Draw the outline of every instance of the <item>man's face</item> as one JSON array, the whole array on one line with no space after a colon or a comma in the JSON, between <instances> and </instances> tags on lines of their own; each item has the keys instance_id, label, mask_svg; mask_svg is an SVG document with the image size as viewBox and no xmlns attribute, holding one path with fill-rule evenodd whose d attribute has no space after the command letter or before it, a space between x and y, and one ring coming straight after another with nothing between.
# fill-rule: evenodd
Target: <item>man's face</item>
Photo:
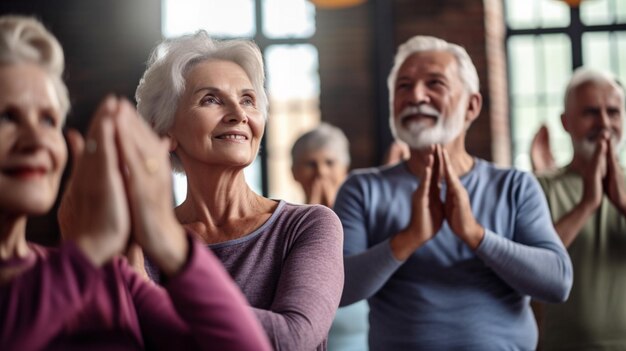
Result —
<instances>
[{"instance_id":1,"label":"man's face","mask_svg":"<svg viewBox=\"0 0 626 351\"><path fill-rule=\"evenodd\" d=\"M400 68L396 79L393 106L394 115L391 127L395 136L408 144L412 149L423 149L434 144L446 144L458 137L465 128L465 118L468 107L469 95L460 77L458 64L452 53L441 51L429 51L414 54L407 58Z\"/></svg>"},{"instance_id":2,"label":"man's face","mask_svg":"<svg viewBox=\"0 0 626 351\"><path fill-rule=\"evenodd\" d=\"M598 138L603 134L608 134L615 147L619 146L623 137L624 98L618 87L608 83L590 82L578 87L573 93L568 102L563 120L564 127L571 137L575 153L586 159L590 159L596 148Z\"/></svg>"}]
</instances>

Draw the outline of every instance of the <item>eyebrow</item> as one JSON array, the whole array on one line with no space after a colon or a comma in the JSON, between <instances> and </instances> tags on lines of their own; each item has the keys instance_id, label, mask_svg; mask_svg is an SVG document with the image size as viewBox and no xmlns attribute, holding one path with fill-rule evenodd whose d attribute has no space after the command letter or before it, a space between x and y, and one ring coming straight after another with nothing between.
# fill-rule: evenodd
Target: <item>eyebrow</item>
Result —
<instances>
[{"instance_id":1,"label":"eyebrow","mask_svg":"<svg viewBox=\"0 0 626 351\"><path fill-rule=\"evenodd\" d=\"M200 92L205 91L212 93L218 93L222 92L222 90L218 88L209 86L207 87L201 87L195 90L192 95L196 95ZM239 91L240 94L252 93L256 93L256 91L252 88L245 88Z\"/></svg>"}]
</instances>

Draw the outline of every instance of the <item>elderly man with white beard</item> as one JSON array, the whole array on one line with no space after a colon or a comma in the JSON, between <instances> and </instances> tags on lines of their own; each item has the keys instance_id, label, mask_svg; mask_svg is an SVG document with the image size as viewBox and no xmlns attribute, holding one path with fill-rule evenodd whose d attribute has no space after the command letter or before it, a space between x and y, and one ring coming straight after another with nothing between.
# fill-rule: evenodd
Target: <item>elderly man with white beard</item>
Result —
<instances>
[{"instance_id":1,"label":"elderly man with white beard","mask_svg":"<svg viewBox=\"0 0 626 351\"><path fill-rule=\"evenodd\" d=\"M574 73L566 89L563 113L561 117L562 125L571 138L574 152L570 165L539 177L539 181L546 195L556 230L570 253L574 269L574 284L569 300L563 305L544 305L541 322L542 330L541 342L542 350L607 350L626 349L626 183L617 155L623 136L624 108L624 89L615 78L609 74L580 67Z\"/></svg>"},{"instance_id":2,"label":"elderly man with white beard","mask_svg":"<svg viewBox=\"0 0 626 351\"><path fill-rule=\"evenodd\" d=\"M465 148L465 131L479 115L482 101L476 69L463 47L432 37L416 36L399 47L388 81L390 96L390 124L396 138L408 143L412 151L409 160L393 166L354 171L341 188L336 200L335 209L343 223L346 280L341 306L366 298L370 305L370 350L531 350L537 346L537 327L529 304L530 298L553 302L566 301L572 282L572 266L566 251L552 225L546 201L536 180L528 173L499 167L468 154Z\"/></svg>"}]
</instances>

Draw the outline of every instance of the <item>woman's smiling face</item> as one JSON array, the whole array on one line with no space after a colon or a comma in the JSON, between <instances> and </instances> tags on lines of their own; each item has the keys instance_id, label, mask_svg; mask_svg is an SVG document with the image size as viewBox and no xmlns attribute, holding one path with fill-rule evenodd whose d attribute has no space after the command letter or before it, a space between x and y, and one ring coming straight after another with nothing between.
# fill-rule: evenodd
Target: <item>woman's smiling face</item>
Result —
<instances>
[{"instance_id":1,"label":"woman's smiling face","mask_svg":"<svg viewBox=\"0 0 626 351\"><path fill-rule=\"evenodd\" d=\"M179 101L173 125L168 134L171 140L171 151L175 152L187 173L192 172L195 164L209 164L225 167L245 167L253 162L258 152L265 125L265 120L257 104L257 94L245 71L234 62L221 60L207 60L194 65L186 74L186 88Z\"/></svg>"}]
</instances>

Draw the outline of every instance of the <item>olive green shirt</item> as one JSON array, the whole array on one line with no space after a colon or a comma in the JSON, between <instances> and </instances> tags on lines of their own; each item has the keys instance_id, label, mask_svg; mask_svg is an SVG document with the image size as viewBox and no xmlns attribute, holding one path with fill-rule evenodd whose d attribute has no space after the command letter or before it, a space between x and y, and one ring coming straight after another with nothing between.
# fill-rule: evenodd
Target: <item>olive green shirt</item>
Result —
<instances>
[{"instance_id":1,"label":"olive green shirt","mask_svg":"<svg viewBox=\"0 0 626 351\"><path fill-rule=\"evenodd\" d=\"M626 350L626 221L605 195L598 210L589 219L568 249L574 267L574 283L568 301L562 304L546 304L543 309L541 350ZM581 199L583 192L583 182L581 176L563 167L555 173L539 177L539 181L546 195L552 218L555 223L572 209Z\"/></svg>"}]
</instances>

